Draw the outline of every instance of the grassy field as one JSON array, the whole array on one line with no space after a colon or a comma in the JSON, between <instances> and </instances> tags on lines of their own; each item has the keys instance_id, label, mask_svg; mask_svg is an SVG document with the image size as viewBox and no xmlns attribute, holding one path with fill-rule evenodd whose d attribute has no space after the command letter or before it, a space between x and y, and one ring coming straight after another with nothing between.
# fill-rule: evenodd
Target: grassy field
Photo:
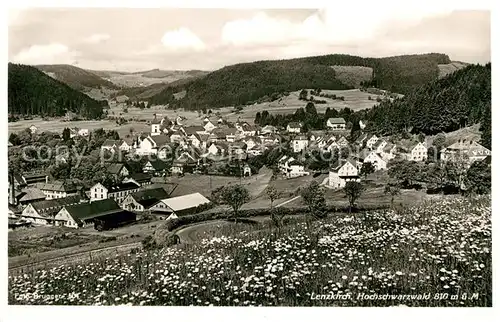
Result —
<instances>
[{"instance_id":1,"label":"grassy field","mask_svg":"<svg viewBox=\"0 0 500 322\"><path fill-rule=\"evenodd\" d=\"M467 64L460 62L453 62L449 64L438 64L439 72L439 78L445 77L447 75L455 71L463 68L467 66Z\"/></svg>"},{"instance_id":2,"label":"grassy field","mask_svg":"<svg viewBox=\"0 0 500 322\"><path fill-rule=\"evenodd\" d=\"M307 102L299 100L299 95L300 91L296 91L276 101L244 106L242 112L236 113L232 107L221 108L218 111L229 120L234 122L239 119L252 123L255 118L255 113L260 112L267 111L271 114L290 114L295 112L299 108L305 108ZM352 90L323 90L324 94L337 95L337 97L344 96L345 101L330 99L314 95L315 99L328 101L326 104L314 104L319 113L324 113L328 107L339 110L347 107L355 111L373 107L376 103L376 95L362 92L357 88ZM367 99L370 95L374 100Z\"/></svg>"},{"instance_id":3,"label":"grassy field","mask_svg":"<svg viewBox=\"0 0 500 322\"><path fill-rule=\"evenodd\" d=\"M489 195L478 198L458 198L426 202L410 208L352 214L334 213L325 219L313 221L309 226L301 221L284 226L279 234L250 224L243 227L215 225L195 237L203 239L197 243L95 260L84 265L65 265L47 270L35 270L18 275L10 275L8 281L8 304L138 305L257 306L446 306L487 307L492 305L491 201ZM335 300L316 296L322 294L339 296ZM20 296L37 292L38 297ZM464 297L452 298L455 294L468 294ZM435 298L436 293L448 295ZM218 234L222 229L227 235ZM378 299L377 295L389 295Z\"/></svg>"}]
</instances>

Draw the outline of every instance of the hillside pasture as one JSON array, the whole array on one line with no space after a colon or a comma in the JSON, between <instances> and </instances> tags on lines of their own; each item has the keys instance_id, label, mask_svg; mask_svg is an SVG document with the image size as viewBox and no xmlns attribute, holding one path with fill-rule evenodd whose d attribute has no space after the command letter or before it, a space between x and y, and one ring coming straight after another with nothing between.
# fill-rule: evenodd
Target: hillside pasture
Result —
<instances>
[{"instance_id":1,"label":"hillside pasture","mask_svg":"<svg viewBox=\"0 0 500 322\"><path fill-rule=\"evenodd\" d=\"M307 102L299 99L299 95L300 91L294 91L288 95L272 102L267 102L244 106L241 112L235 111L234 107L225 107L214 111L218 111L230 121L234 122L239 119L253 124L253 121L257 112L267 111L271 114L293 114L299 108L305 108ZM344 97L344 101L340 100L334 100L329 98L318 96L312 96L317 100L325 100L327 104L315 104L316 110L320 113L324 113L327 108L334 108L338 111L346 107L356 111L373 107L376 103L376 95L360 91L359 89L353 89L351 90L322 90L322 93ZM373 100L368 100L369 96ZM311 89L307 89L309 93Z\"/></svg>"},{"instance_id":2,"label":"hillside pasture","mask_svg":"<svg viewBox=\"0 0 500 322\"><path fill-rule=\"evenodd\" d=\"M8 134L22 131L34 124L38 128L38 132L48 131L61 133L66 128L72 128L89 129L89 131L95 130L101 128L105 130L113 130L117 131L121 138L130 133L129 132L131 128L138 132L150 132L150 126L142 122L131 122L121 125L117 125L115 121L111 120L80 121L73 121L51 120L45 121L39 118L40 119L26 120L22 120L15 122L8 122Z\"/></svg>"},{"instance_id":3,"label":"hillside pasture","mask_svg":"<svg viewBox=\"0 0 500 322\"><path fill-rule=\"evenodd\" d=\"M467 66L468 64L461 62L452 62L449 64L438 64L439 72L439 78L442 78L449 74L454 72L455 71L463 68Z\"/></svg>"}]
</instances>

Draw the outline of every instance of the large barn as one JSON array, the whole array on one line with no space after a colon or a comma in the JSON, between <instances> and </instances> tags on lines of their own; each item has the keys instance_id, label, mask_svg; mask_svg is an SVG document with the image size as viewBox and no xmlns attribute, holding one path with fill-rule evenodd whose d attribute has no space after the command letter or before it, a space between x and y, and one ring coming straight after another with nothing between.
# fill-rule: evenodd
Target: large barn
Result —
<instances>
[{"instance_id":1,"label":"large barn","mask_svg":"<svg viewBox=\"0 0 500 322\"><path fill-rule=\"evenodd\" d=\"M97 230L101 230L115 228L119 226L136 220L136 214L122 209L121 209L115 200L111 199L103 199L86 203L68 206L63 207L55 216L56 225L74 228L81 228L88 224L94 224L94 226Z\"/></svg>"},{"instance_id":2,"label":"large barn","mask_svg":"<svg viewBox=\"0 0 500 322\"><path fill-rule=\"evenodd\" d=\"M171 198L163 199L159 201L149 209L153 212L160 213L165 215L167 220L177 218L182 215L186 214L201 206L210 204L210 200L199 193L193 193L191 194L185 195Z\"/></svg>"}]
</instances>

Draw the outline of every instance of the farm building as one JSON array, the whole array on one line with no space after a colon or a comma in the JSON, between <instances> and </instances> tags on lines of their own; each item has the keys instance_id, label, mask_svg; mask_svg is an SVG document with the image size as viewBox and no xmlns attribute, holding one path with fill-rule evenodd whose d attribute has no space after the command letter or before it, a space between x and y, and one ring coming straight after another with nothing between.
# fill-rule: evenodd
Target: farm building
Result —
<instances>
[{"instance_id":1,"label":"farm building","mask_svg":"<svg viewBox=\"0 0 500 322\"><path fill-rule=\"evenodd\" d=\"M46 200L46 196L40 189L32 187L27 187L22 190L22 191L15 193L15 198L17 202L18 203L23 206L29 204L29 203L44 200Z\"/></svg>"},{"instance_id":2,"label":"farm building","mask_svg":"<svg viewBox=\"0 0 500 322\"><path fill-rule=\"evenodd\" d=\"M123 183L133 182L139 186L145 186L151 184L152 175L148 173L132 173L134 174L129 174L123 181Z\"/></svg>"},{"instance_id":3,"label":"farm building","mask_svg":"<svg viewBox=\"0 0 500 322\"><path fill-rule=\"evenodd\" d=\"M69 196L69 197L47 200L32 202L22 211L21 216L25 220L34 224L45 225L50 225L54 224L54 218L57 213L65 206L73 205L82 203L88 201L84 199L79 195Z\"/></svg>"},{"instance_id":4,"label":"farm building","mask_svg":"<svg viewBox=\"0 0 500 322\"><path fill-rule=\"evenodd\" d=\"M63 181L56 181L49 183L41 183L37 184L37 188L38 188L46 195L47 199L51 199L62 198L77 194L78 190L77 186L71 182Z\"/></svg>"},{"instance_id":5,"label":"farm building","mask_svg":"<svg viewBox=\"0 0 500 322\"><path fill-rule=\"evenodd\" d=\"M59 226L64 226L72 228L81 228L88 224L94 224L95 229L100 230L115 228L123 224L135 221L137 216L134 213L121 209L115 200L111 199L104 199L75 205L65 206L54 216L55 224Z\"/></svg>"},{"instance_id":6,"label":"farm building","mask_svg":"<svg viewBox=\"0 0 500 322\"><path fill-rule=\"evenodd\" d=\"M344 118L328 118L326 126L334 130L345 130L346 128L346 123Z\"/></svg>"},{"instance_id":7,"label":"farm building","mask_svg":"<svg viewBox=\"0 0 500 322\"><path fill-rule=\"evenodd\" d=\"M48 176L46 173L42 173L34 172L36 173L23 174L23 178L26 184L28 185L32 185L37 183L48 182Z\"/></svg>"},{"instance_id":8,"label":"farm building","mask_svg":"<svg viewBox=\"0 0 500 322\"><path fill-rule=\"evenodd\" d=\"M159 201L151 207L151 211L164 214L167 216L167 220L172 219L190 212L201 206L208 205L211 201L199 193L193 193L186 195L165 199Z\"/></svg>"},{"instance_id":9,"label":"farm building","mask_svg":"<svg viewBox=\"0 0 500 322\"><path fill-rule=\"evenodd\" d=\"M129 211L137 211L141 212L147 210L153 205L157 203L161 200L165 199L169 197L169 195L165 189L161 188L154 188L152 189L147 189L136 192L128 195L124 200L121 205L122 208Z\"/></svg>"}]
</instances>

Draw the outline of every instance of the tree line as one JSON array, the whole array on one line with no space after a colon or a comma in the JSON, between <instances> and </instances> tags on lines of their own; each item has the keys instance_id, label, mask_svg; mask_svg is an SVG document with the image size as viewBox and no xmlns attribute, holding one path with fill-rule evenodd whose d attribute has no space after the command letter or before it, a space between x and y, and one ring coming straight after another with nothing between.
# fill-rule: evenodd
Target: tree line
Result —
<instances>
[{"instance_id":1,"label":"tree line","mask_svg":"<svg viewBox=\"0 0 500 322\"><path fill-rule=\"evenodd\" d=\"M404 94L437 78L439 73L438 64L446 64L451 62L447 55L439 54L410 55L382 58L362 58L355 55L330 55L300 58L287 60L259 61L228 66L210 73L202 77L179 84L169 86L161 92L151 97L149 101L153 104L163 105L170 104L172 108L184 108L190 110L197 110L201 108L245 105L249 105L263 97L283 92L299 90L305 88L317 88L339 90L353 88L336 78L335 70L330 67L334 65L347 66L363 66L373 68L373 80L359 85L366 86L375 86L395 92ZM173 93L186 89L186 95L180 100L173 99Z\"/></svg>"},{"instance_id":2,"label":"tree line","mask_svg":"<svg viewBox=\"0 0 500 322\"><path fill-rule=\"evenodd\" d=\"M481 128L487 137L483 137L483 143L486 147L491 148L490 128L491 116L491 64L489 63L484 66L478 65L471 65L446 76L441 79L433 81L411 92L406 96L390 101L384 101L369 110L358 112L359 116L368 121L368 130L384 135L390 135L404 132L421 133L431 135L443 132L449 132L478 123L482 124Z\"/></svg>"},{"instance_id":3,"label":"tree line","mask_svg":"<svg viewBox=\"0 0 500 322\"><path fill-rule=\"evenodd\" d=\"M73 89L67 85L52 78L34 67L25 65L13 64L9 63L8 68L8 110L10 114L50 116L64 116L68 111L73 112L86 119L100 119L103 115L103 108L109 107L106 100L99 101L95 100L84 94Z\"/></svg>"}]
</instances>

